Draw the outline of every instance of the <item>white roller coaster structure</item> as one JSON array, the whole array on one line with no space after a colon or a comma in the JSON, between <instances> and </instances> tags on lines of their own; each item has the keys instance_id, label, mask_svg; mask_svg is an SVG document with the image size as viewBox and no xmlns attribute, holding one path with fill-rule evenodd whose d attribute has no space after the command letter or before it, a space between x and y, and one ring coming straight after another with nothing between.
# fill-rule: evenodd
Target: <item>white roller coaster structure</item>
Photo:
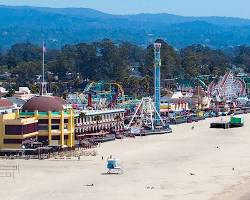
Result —
<instances>
[{"instance_id":1,"label":"white roller coaster structure","mask_svg":"<svg viewBox=\"0 0 250 200\"><path fill-rule=\"evenodd\" d=\"M241 79L235 77L233 73L234 72L227 72L224 76L217 81L214 80L208 87L208 95L218 102L220 101L224 101L229 102L233 101L233 100L243 96L246 96L246 86L245 82Z\"/></svg>"}]
</instances>

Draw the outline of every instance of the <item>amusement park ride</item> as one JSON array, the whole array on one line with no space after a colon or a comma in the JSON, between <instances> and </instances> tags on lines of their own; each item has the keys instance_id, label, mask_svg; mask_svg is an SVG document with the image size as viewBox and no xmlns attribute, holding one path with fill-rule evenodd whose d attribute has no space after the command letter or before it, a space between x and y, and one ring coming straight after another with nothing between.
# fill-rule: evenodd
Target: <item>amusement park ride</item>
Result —
<instances>
[{"instance_id":1,"label":"amusement park ride","mask_svg":"<svg viewBox=\"0 0 250 200\"><path fill-rule=\"evenodd\" d=\"M171 87L174 87L174 83L177 85L176 89L177 93L180 91L184 98L192 98L192 105L196 104L195 107L200 110L208 109L213 110L216 112L219 112L219 110L230 110L230 107L236 107L240 105L244 105L248 101L247 94L247 89L246 84L244 80L234 75L234 73L230 71L225 74L224 76L220 77L213 77L210 75L203 75L195 77L189 80L180 78L170 79L165 79L165 85L170 85L169 82L171 82ZM175 92L171 92L174 99ZM165 92L169 90L166 86ZM206 83L210 82L210 84Z\"/></svg>"},{"instance_id":2,"label":"amusement park ride","mask_svg":"<svg viewBox=\"0 0 250 200\"><path fill-rule=\"evenodd\" d=\"M143 97L135 112L126 129L131 131L132 134L137 135L159 134L163 134L172 132L171 128L163 121L160 115L161 91L160 80L160 76L161 60L160 55L161 43L155 43L154 46L154 55L155 59L154 66L155 70L154 77L155 88L154 103L150 97L144 98Z\"/></svg>"},{"instance_id":3,"label":"amusement park ride","mask_svg":"<svg viewBox=\"0 0 250 200\"><path fill-rule=\"evenodd\" d=\"M238 99L240 97L246 96L246 85L244 81L239 78L236 78L233 73L234 72L227 72L225 75L218 80L214 80L208 87L208 94L214 101L219 102L231 102Z\"/></svg>"},{"instance_id":4,"label":"amusement park ride","mask_svg":"<svg viewBox=\"0 0 250 200\"><path fill-rule=\"evenodd\" d=\"M111 82L112 83L103 82L99 81L101 82L92 82L86 86L85 90L84 91L85 94L88 94L88 106L90 107L92 106L92 102L95 102L97 105L98 103L100 107L104 106L106 107L113 108L118 102L122 102L121 103L125 101L125 97L123 88L119 83ZM90 102L91 99L91 104Z\"/></svg>"},{"instance_id":5,"label":"amusement park ride","mask_svg":"<svg viewBox=\"0 0 250 200\"><path fill-rule=\"evenodd\" d=\"M211 109L212 109L220 113L224 113L226 114L230 112L235 112L239 107L244 106L244 105L248 100L247 94L246 83L241 79L237 77L235 77L233 72L227 72L224 76L211 82L207 90L208 95L211 99Z\"/></svg>"},{"instance_id":6,"label":"amusement park ride","mask_svg":"<svg viewBox=\"0 0 250 200\"><path fill-rule=\"evenodd\" d=\"M167 114L163 113L169 118L170 111L178 114L194 112L192 113L200 113L208 111L212 111L216 113L224 112L226 110L231 110L231 108L237 108L243 98L245 102L249 101L247 97L246 84L241 78L235 77L233 72L227 72L224 76L219 78L211 77L211 75L203 75L195 77L189 80L180 78L170 79L166 79L163 81L171 82L170 87L165 86L161 87L161 43L154 43L154 100L149 97L145 97L140 100L127 98L129 97L125 95L121 84L113 82L92 82L88 84L82 93L73 95L76 95L68 98L70 103L77 108L88 109L121 108L129 110L128 122L124 129L135 134L144 134L167 133L172 131L168 124L161 118L161 90L166 93L171 94L170 100L166 99L164 103L168 104ZM174 95L177 93L181 93L181 95Z\"/></svg>"},{"instance_id":7,"label":"amusement park ride","mask_svg":"<svg viewBox=\"0 0 250 200\"><path fill-rule=\"evenodd\" d=\"M94 108L98 109L107 108L114 108L115 105L119 103L124 103L126 96L124 95L124 91L122 86L118 83L110 82L112 83L99 81L100 82L92 82L87 85L84 90L83 93L79 93L74 95L69 96L68 101L70 103L75 107L79 107L83 105L87 108Z\"/></svg>"}]
</instances>

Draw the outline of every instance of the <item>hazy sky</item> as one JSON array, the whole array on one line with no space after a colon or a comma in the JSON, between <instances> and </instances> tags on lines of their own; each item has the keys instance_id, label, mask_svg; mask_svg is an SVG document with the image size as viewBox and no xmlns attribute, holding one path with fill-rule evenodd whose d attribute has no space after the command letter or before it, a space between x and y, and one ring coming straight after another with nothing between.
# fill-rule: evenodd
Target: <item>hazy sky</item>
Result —
<instances>
[{"instance_id":1,"label":"hazy sky","mask_svg":"<svg viewBox=\"0 0 250 200\"><path fill-rule=\"evenodd\" d=\"M38 6L61 7L84 7L93 8L102 11L110 13L119 14L130 14L146 12L153 13L165 12L175 14L190 16L228 16L250 18L250 0L0 0L0 4L11 5L27 5Z\"/></svg>"}]
</instances>

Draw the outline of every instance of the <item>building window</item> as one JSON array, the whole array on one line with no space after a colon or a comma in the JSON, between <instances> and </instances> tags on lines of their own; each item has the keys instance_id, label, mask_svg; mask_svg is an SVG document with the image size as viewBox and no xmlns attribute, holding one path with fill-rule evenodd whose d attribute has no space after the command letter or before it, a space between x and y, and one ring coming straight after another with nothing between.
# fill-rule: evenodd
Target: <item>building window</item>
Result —
<instances>
[{"instance_id":1,"label":"building window","mask_svg":"<svg viewBox=\"0 0 250 200\"><path fill-rule=\"evenodd\" d=\"M27 133L37 132L38 130L38 124L37 123L33 123L33 124L24 125L23 128L23 134L29 134Z\"/></svg>"},{"instance_id":2,"label":"building window","mask_svg":"<svg viewBox=\"0 0 250 200\"><path fill-rule=\"evenodd\" d=\"M40 124L48 124L48 119L39 119L38 122Z\"/></svg>"},{"instance_id":3,"label":"building window","mask_svg":"<svg viewBox=\"0 0 250 200\"><path fill-rule=\"evenodd\" d=\"M20 125L6 125L5 128L5 134L8 135L22 135L22 126Z\"/></svg>"},{"instance_id":4,"label":"building window","mask_svg":"<svg viewBox=\"0 0 250 200\"><path fill-rule=\"evenodd\" d=\"M51 128L53 130L59 130L60 128L60 126L58 125L52 125Z\"/></svg>"},{"instance_id":5,"label":"building window","mask_svg":"<svg viewBox=\"0 0 250 200\"><path fill-rule=\"evenodd\" d=\"M52 119L51 122L52 120L52 124L60 124L60 119Z\"/></svg>"},{"instance_id":6,"label":"building window","mask_svg":"<svg viewBox=\"0 0 250 200\"><path fill-rule=\"evenodd\" d=\"M35 132L39 131L38 130L38 124L36 123L32 123L34 124L20 125L6 125L5 128L5 134L8 135L20 135L27 134Z\"/></svg>"},{"instance_id":7,"label":"building window","mask_svg":"<svg viewBox=\"0 0 250 200\"><path fill-rule=\"evenodd\" d=\"M52 136L52 140L60 140L60 136Z\"/></svg>"},{"instance_id":8,"label":"building window","mask_svg":"<svg viewBox=\"0 0 250 200\"><path fill-rule=\"evenodd\" d=\"M68 135L64 135L64 140L67 140L68 139Z\"/></svg>"},{"instance_id":9,"label":"building window","mask_svg":"<svg viewBox=\"0 0 250 200\"><path fill-rule=\"evenodd\" d=\"M22 139L4 139L4 144L22 144Z\"/></svg>"},{"instance_id":10,"label":"building window","mask_svg":"<svg viewBox=\"0 0 250 200\"><path fill-rule=\"evenodd\" d=\"M48 125L38 125L38 129L42 131L44 130L47 131L48 129Z\"/></svg>"}]
</instances>

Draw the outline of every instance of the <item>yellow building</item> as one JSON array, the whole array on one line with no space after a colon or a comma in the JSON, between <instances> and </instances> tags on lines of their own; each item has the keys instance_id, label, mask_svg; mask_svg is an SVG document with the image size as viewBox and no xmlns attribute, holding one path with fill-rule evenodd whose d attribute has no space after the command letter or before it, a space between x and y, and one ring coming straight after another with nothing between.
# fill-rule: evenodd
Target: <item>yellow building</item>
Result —
<instances>
[{"instance_id":1,"label":"yellow building","mask_svg":"<svg viewBox=\"0 0 250 200\"><path fill-rule=\"evenodd\" d=\"M67 147L74 147L75 143L75 131L74 133L75 124L74 126L75 115L72 109L66 109L67 102L62 99L58 97L50 96L36 96L29 100L24 104L20 113L21 118L25 118L34 117L38 120L38 141L43 143L45 145Z\"/></svg>"},{"instance_id":2,"label":"yellow building","mask_svg":"<svg viewBox=\"0 0 250 200\"><path fill-rule=\"evenodd\" d=\"M190 110L189 103L189 99L187 98L166 98L166 97L161 99L161 113L165 113L174 111L175 112L181 111L185 110L186 111Z\"/></svg>"},{"instance_id":3,"label":"yellow building","mask_svg":"<svg viewBox=\"0 0 250 200\"><path fill-rule=\"evenodd\" d=\"M20 149L22 148L24 143L26 143L31 140L35 139L38 135L38 120L34 117L29 117L25 119L20 118L19 114L17 112L15 113L1 114L0 117L0 149Z\"/></svg>"}]
</instances>

